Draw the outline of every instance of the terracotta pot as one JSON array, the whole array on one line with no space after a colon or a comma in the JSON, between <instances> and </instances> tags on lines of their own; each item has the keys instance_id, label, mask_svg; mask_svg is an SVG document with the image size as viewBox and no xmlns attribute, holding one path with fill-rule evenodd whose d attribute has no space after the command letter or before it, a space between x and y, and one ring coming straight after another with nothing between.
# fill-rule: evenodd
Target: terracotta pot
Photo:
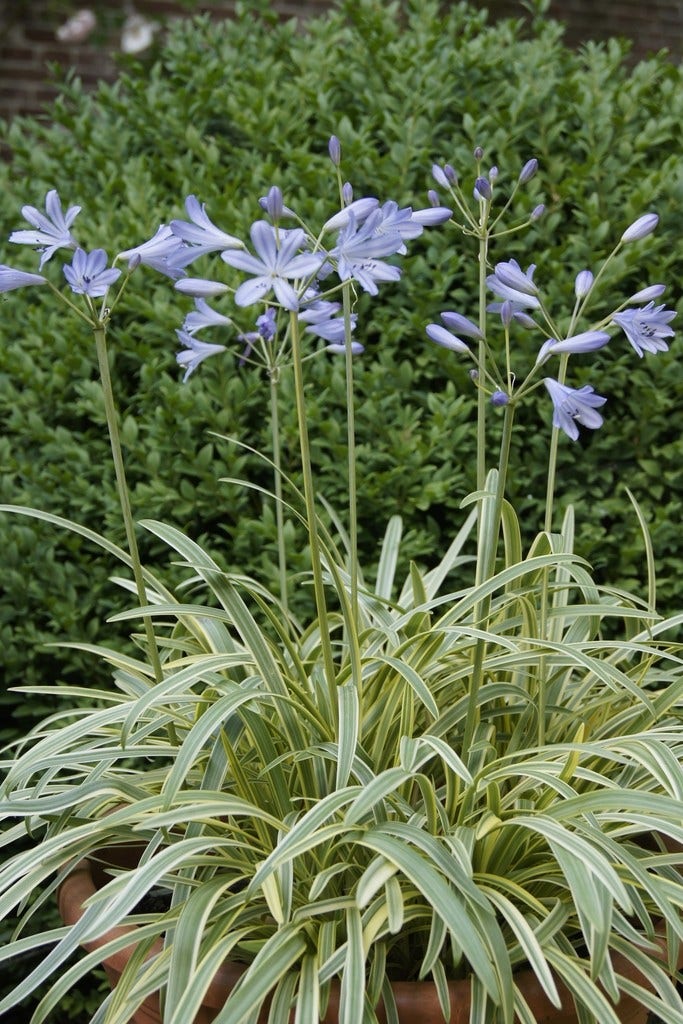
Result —
<instances>
[{"instance_id":1,"label":"terracotta pot","mask_svg":"<svg viewBox=\"0 0 683 1024\"><path fill-rule=\"evenodd\" d=\"M108 878L98 864L83 859L74 868L61 886L58 893L59 910L64 924L74 925L82 914L82 905ZM445 1024L432 982L393 982L392 986L401 1024ZM537 1024L577 1024L577 1018L569 992L562 984L557 984L564 1008L558 1010L548 1000L533 972L526 970L516 976L517 984L528 1004ZM225 963L217 973L208 989L202 1007L192 1024L211 1024L237 981L246 969L244 965ZM90 952L123 934L131 934L131 945L102 961L110 983L116 985L134 949L136 926L121 925L113 928L99 938L84 945ZM467 980L449 982L451 1005L450 1024L469 1024L470 986ZM634 998L624 995L615 1009L622 1024L646 1024L648 1013ZM129 1024L161 1024L158 994L154 993L133 1015ZM613 955L614 970L644 984L644 978L621 956ZM339 986L333 985L324 1024L335 1024L338 1019ZM135 863L138 850L127 858L118 849L115 856L107 856L108 862L123 866L125 861ZM387 1024L382 1005L376 1010L380 1024ZM259 1024L267 1024L267 1008L259 1018ZM160 941L151 953L162 950ZM662 938L662 960L665 946Z\"/></svg>"}]
</instances>

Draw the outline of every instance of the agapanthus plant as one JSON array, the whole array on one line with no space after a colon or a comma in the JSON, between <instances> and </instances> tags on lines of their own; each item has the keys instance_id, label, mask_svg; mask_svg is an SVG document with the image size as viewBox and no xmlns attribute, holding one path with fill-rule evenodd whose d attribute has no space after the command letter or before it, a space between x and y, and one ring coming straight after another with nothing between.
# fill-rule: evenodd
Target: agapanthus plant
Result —
<instances>
[{"instance_id":1,"label":"agapanthus plant","mask_svg":"<svg viewBox=\"0 0 683 1024\"><path fill-rule=\"evenodd\" d=\"M436 165L428 208L415 210L386 197L358 196L342 175L342 143L333 135L328 148L338 195L322 225L308 226L275 185L257 200L248 241L192 194L184 201L189 220L172 219L109 263L105 247L85 251L71 230L78 206L64 212L55 189L46 197L46 211L23 207L31 229L14 231L9 240L39 250L38 272L0 266L0 292L41 285L93 332L128 549L40 510L12 509L76 531L132 569L137 606L116 616L143 619L145 635L132 656L103 647L89 648L113 665L116 688L112 693L71 686L65 692L89 705L44 724L6 764L0 815L14 822L3 843L27 828L39 846L0 865L0 913L23 906L37 885L52 890L79 858L101 859L112 875L71 927L14 939L1 954L8 958L42 942L57 945L0 1005L2 1014L53 972L65 971L39 1006L32 1024L44 1022L63 992L101 956L136 945L116 990L95 1018L98 1024L127 1023L149 994L162 990L164 1024L199 1020L200 1003L225 959L240 965L215 1019L221 1024L337 1021L402 1024L395 980L431 978L444 1020L450 1019L456 979L467 982L470 1024L534 1024L535 999L521 981L523 964L546 1013L572 1003L576 1021L615 1024L626 1001L683 1024L683 1011L673 983L683 941L680 843L683 659L665 635L681 618L659 621L652 584L645 602L597 586L572 546L573 511L553 522L559 441L609 424L609 381L572 386L569 362L622 342L640 355L664 351L673 334L661 284L647 285L622 302L604 288L605 270L623 246L639 244L657 227L657 214L645 213L623 231L612 253L573 276L574 308L553 313L545 298L544 266L497 257L510 236L543 217L543 205L529 199L527 216L511 216L539 169L536 158L527 159L506 195L504 170L484 168L480 147L467 174ZM230 573L174 525L143 523L191 573L176 592L141 563L128 493L106 339L126 290L149 269L170 278L178 300L177 361L185 383L209 359L232 359L235 373L261 367L269 379L273 480L281 583L277 598L260 582ZM467 360L477 396L477 487L450 548L426 571L413 564L403 585L395 585L402 524L397 516L387 526L373 586L358 563L353 364L366 342L360 291L375 301L400 282L405 257L424 230L442 226L475 242L479 290L470 308L441 310L425 334L455 360ZM322 515L308 433L306 366L326 352L345 356L349 515ZM545 523L526 555L506 487L516 409L533 400L550 434ZM286 514L299 518L308 530L315 612L303 623L290 613ZM298 423L302 492L291 482L280 451L278 383L292 373ZM140 898L157 885L170 896L161 914L141 910ZM487 425L492 415L503 418L495 469L490 467ZM111 847L137 850L140 862L123 873ZM624 624L625 640L602 636L605 619ZM80 965L64 966L80 941L92 950ZM60 274L52 257L67 250Z\"/></svg>"}]
</instances>

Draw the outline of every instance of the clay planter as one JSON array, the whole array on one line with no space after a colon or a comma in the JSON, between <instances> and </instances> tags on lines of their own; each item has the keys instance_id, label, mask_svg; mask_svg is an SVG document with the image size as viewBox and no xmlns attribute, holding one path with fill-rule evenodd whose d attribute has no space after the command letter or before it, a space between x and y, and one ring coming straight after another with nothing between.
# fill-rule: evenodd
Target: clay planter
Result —
<instances>
[{"instance_id":1,"label":"clay planter","mask_svg":"<svg viewBox=\"0 0 683 1024\"><path fill-rule=\"evenodd\" d=\"M78 862L59 889L58 900L61 917L65 925L73 925L81 918L83 902L95 893L108 877L98 864L85 859ZM393 982L392 986L401 1024L444 1024L435 989L431 982ZM557 984L564 1007L558 1010L548 1000L532 971L526 970L517 974L517 983L529 1006L537 1024L578 1024L570 995L562 984ZM211 1024L224 1004L233 987L246 969L244 965L225 963L217 973L206 993L204 1003L192 1024ZM102 961L110 983L116 985L134 949L136 926L120 925L99 938L84 945L89 952L123 934L131 934L131 945ZM449 982L451 1005L450 1024L468 1024L470 1007L470 986L467 980ZM648 1011L631 997L623 995L616 1010L622 1024L646 1024ZM158 994L153 994L140 1006L131 1019L130 1024L161 1024ZM623 957L614 954L613 961L616 971L642 984L644 979ZM324 1024L336 1024L338 1017L339 986L333 985ZM117 849L117 856L107 857L108 861L122 867L126 859L135 861L135 855L125 859ZM377 1009L378 1019L385 1024L386 1018L381 1004ZM258 1024L267 1024L266 1008L258 1019ZM666 955L662 939L662 959Z\"/></svg>"}]
</instances>

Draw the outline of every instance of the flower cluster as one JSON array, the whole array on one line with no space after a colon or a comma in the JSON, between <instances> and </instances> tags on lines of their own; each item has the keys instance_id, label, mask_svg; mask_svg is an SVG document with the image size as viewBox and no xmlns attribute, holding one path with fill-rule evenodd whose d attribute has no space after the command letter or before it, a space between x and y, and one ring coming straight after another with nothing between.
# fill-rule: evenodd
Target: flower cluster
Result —
<instances>
[{"instance_id":1,"label":"flower cluster","mask_svg":"<svg viewBox=\"0 0 683 1024\"><path fill-rule=\"evenodd\" d=\"M538 171L537 159L526 161L503 208L494 215L499 168L482 169L483 150L475 149L476 170L471 199L466 197L455 169L448 164L431 168L436 184L448 191L450 205L443 204L436 190L429 190L429 208L417 210L373 197L354 198L352 186L340 178L341 146L333 135L328 150L339 179L341 204L316 234L284 202L280 189L274 185L259 203L265 215L250 226L250 246L215 224L195 195L186 197L187 219L162 224L150 240L119 253L113 262L127 261L129 275L142 263L173 279L176 290L195 299L195 308L176 332L182 348L176 357L186 380L207 357L226 351L226 344L202 341L196 335L206 329L235 329L232 318L212 308L206 301L232 292L236 308L260 306L254 329L234 331L241 348L240 363L249 360L256 345L268 346L274 339L279 311L293 317L304 332L323 340L328 351L360 353L364 346L352 338L358 315L336 298L343 285L376 296L382 283L399 281L401 270L394 259L406 253L406 243L418 237L426 227L460 219L463 232L479 238L488 272L484 282L493 296L476 323L455 310L440 313L441 322L427 325L427 336L438 345L472 358L477 365L471 376L496 406L512 405L530 390L544 383L553 405L553 424L576 440L579 425L595 430L604 422L596 410L606 401L589 386L573 390L565 381L568 356L597 351L611 341L610 328L619 328L638 355L667 351L675 312L655 303L665 289L660 284L643 288L597 322L582 323L603 270L622 246L645 239L657 227L657 214L646 213L631 224L596 273L584 268L574 279L575 307L563 330L550 316L535 277L535 263L523 269L514 258L487 267L488 245L498 234L507 236L540 219L544 206L536 203L521 223L497 232L497 225L519 189L525 187ZM73 205L64 211L56 190L46 195L44 212L28 205L21 210L31 229L14 230L9 241L34 247L40 255L37 274L0 264L0 292L32 285L53 285L41 271L58 250L72 250L71 260L63 265L63 276L73 293L86 297L95 316L93 300L103 298L123 272L109 262L105 249L83 250L71 230L81 207ZM523 379L510 366L509 332L515 326L542 334L534 365ZM234 287L213 278L189 276L188 269L197 259L216 253L225 265L248 276ZM484 313L494 314L505 331L506 366L498 364ZM554 357L561 357L558 375L540 378L538 370ZM295 222L293 227L282 227L282 220Z\"/></svg>"},{"instance_id":2,"label":"flower cluster","mask_svg":"<svg viewBox=\"0 0 683 1024\"><path fill-rule=\"evenodd\" d=\"M607 316L580 332L575 329L585 315L589 298L608 263L624 245L644 239L654 231L658 222L657 214L649 213L640 217L627 228L597 274L586 268L576 276L574 284L576 303L566 330L560 330L548 312L540 289L534 278L537 265L531 264L524 270L515 259L498 262L485 281L494 298L482 312L479 326L459 313L450 311L441 313L442 324L429 324L426 335L436 343L455 352L471 356L478 364L472 375L478 386L486 390L494 406L508 406L542 382L553 403L553 424L575 441L579 435L578 425L597 430L604 421L597 411L606 401L590 384L575 390L564 383L568 356L596 351L608 344L612 338L607 328L619 326L638 355L666 351L674 331L669 325L676 313L653 303L665 290L662 285L653 285L639 291ZM484 241L486 252L490 240L496 237L495 228L502 214L510 205L511 196L498 216L491 220L498 169L494 167L486 174L481 173L482 150L476 149L477 170L473 191L475 210L469 206L460 186L458 175L450 165L432 167L436 183L447 189L463 219L463 229ZM519 384L509 362L509 332L512 324L544 333L535 364ZM498 367L484 318L484 312L497 315L505 331L507 360L504 371ZM536 378L538 369L554 356L563 357L557 377ZM536 174L539 162L532 158L522 168L512 194ZM528 225L543 214L544 206L536 205L523 223L499 233L507 235ZM461 336L476 340L480 344L478 357Z\"/></svg>"}]
</instances>

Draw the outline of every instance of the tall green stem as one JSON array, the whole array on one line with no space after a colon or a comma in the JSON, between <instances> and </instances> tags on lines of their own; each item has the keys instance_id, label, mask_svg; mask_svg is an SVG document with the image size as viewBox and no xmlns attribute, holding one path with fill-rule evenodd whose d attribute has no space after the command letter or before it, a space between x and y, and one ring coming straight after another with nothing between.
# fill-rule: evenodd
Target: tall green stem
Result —
<instances>
[{"instance_id":1,"label":"tall green stem","mask_svg":"<svg viewBox=\"0 0 683 1024\"><path fill-rule=\"evenodd\" d=\"M281 448L279 422L278 391L278 379L279 369L272 367L269 374L270 386L270 413L274 478L275 508L278 554L278 567L280 598L283 610L287 615L288 607L287 569L284 529L284 520L281 467Z\"/></svg>"},{"instance_id":2,"label":"tall green stem","mask_svg":"<svg viewBox=\"0 0 683 1024\"><path fill-rule=\"evenodd\" d=\"M335 670L330 638L330 633L322 571L321 548L318 532L314 488L307 423L298 317L293 311L290 315L290 328L298 426L307 521L309 536L315 599L320 629L320 639L323 652L324 667L330 700L330 710L336 714L337 704Z\"/></svg>"},{"instance_id":3,"label":"tall green stem","mask_svg":"<svg viewBox=\"0 0 683 1024\"><path fill-rule=\"evenodd\" d=\"M350 289L348 284L343 287L343 309L345 333L345 365L346 387L348 494L349 505L348 514L350 554L351 605L353 622L358 626L358 528L355 429L355 412L353 366L351 331L351 312Z\"/></svg>"},{"instance_id":4,"label":"tall green stem","mask_svg":"<svg viewBox=\"0 0 683 1024\"><path fill-rule=\"evenodd\" d=\"M484 338L486 330L486 285L488 250L488 237L485 224L482 219L479 247L479 326L482 336L479 341L477 367L479 385L478 392L477 417L477 487L480 491L484 489L486 478L486 409L487 395L482 385L486 376L486 344Z\"/></svg>"},{"instance_id":5,"label":"tall green stem","mask_svg":"<svg viewBox=\"0 0 683 1024\"><path fill-rule=\"evenodd\" d=\"M141 607L147 604L146 592L128 491L118 424L118 415L115 403L109 367L106 339L106 327L102 324L94 327L97 357L117 487L137 594ZM163 677L160 659L151 617L143 616L149 656L156 682L160 682Z\"/></svg>"},{"instance_id":6,"label":"tall green stem","mask_svg":"<svg viewBox=\"0 0 683 1024\"><path fill-rule=\"evenodd\" d=\"M495 492L491 517L485 516L483 512L485 502L491 499L480 499L480 510L479 547L477 561L481 569L481 578L478 583L484 583L494 575L505 489L514 417L514 404L508 404L505 408ZM480 637L476 643L474 659L470 684L462 750L465 757L471 746L480 718L478 699L483 680L483 667L486 650L486 641ZM490 594L479 601L475 609L475 623L478 629L488 630L491 601Z\"/></svg>"},{"instance_id":7,"label":"tall green stem","mask_svg":"<svg viewBox=\"0 0 683 1024\"><path fill-rule=\"evenodd\" d=\"M553 427L551 437L548 466L545 508L544 530L549 533L552 528L552 522L554 507L554 500L560 428ZM561 385L565 383L569 355L565 353L561 358L558 375L558 380Z\"/></svg>"}]
</instances>

